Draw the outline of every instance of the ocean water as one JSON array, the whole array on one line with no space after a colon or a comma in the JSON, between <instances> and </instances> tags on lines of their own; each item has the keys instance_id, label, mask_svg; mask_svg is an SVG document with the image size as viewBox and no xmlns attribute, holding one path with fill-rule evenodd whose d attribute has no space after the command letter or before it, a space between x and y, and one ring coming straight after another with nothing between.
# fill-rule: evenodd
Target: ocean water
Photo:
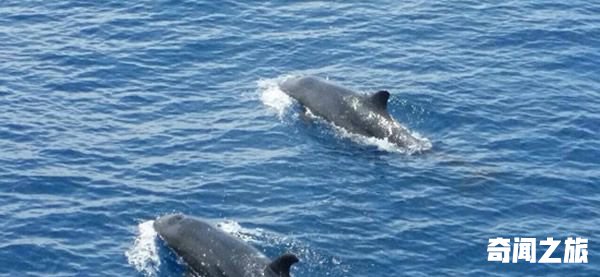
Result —
<instances>
[{"instance_id":1,"label":"ocean water","mask_svg":"<svg viewBox=\"0 0 600 277\"><path fill-rule=\"evenodd\" d=\"M0 276L183 276L185 268L157 237L150 225L156 217L174 211L208 219L272 257L291 250L301 258L293 269L293 276L600 276L600 6L597 1L376 1L370 4L357 1L116 1L27 1L3 0L0 5ZM316 75L362 92L390 90L390 113L427 143L412 149L398 148L383 141L351 135L319 119L303 120L298 105L279 91L276 83L287 75ZM497 263L487 261L488 239L497 237L588 238L588 264ZM562 257L563 245L554 254Z\"/></svg>"}]
</instances>

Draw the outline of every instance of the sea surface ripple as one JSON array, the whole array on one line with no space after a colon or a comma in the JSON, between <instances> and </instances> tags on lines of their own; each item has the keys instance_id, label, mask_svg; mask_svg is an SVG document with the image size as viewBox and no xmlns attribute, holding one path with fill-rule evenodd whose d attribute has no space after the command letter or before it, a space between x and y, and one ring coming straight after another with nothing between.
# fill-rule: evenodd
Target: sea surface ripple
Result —
<instances>
[{"instance_id":1,"label":"sea surface ripple","mask_svg":"<svg viewBox=\"0 0 600 277\"><path fill-rule=\"evenodd\" d=\"M501 276L524 275L567 276L600 276L600 110L600 6L597 1L375 1L369 4L357 1L203 1L169 0L149 1L5 0L0 3L0 131L0 276L180 276L184 272L177 260L147 239L149 222L164 213L181 212L215 220L272 257L289 250L299 254L301 261L293 270L294 276ZM295 103L269 94L277 80L289 74L314 74L364 92L386 89L391 92L390 112L402 123L431 142L432 149L412 155L380 147L377 143L357 142L324 125L303 122ZM589 238L589 264L504 264L487 262L487 239L502 236L564 239L570 236Z\"/></svg>"}]
</instances>

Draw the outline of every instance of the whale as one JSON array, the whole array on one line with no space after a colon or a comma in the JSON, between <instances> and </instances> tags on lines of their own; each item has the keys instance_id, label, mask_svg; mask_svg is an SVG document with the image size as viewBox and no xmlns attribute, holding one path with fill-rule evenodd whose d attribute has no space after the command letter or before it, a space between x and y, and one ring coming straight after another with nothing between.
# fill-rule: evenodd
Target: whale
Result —
<instances>
[{"instance_id":1,"label":"whale","mask_svg":"<svg viewBox=\"0 0 600 277\"><path fill-rule=\"evenodd\" d=\"M169 248L185 261L190 270L188 275L192 276L215 277L253 277L257 276L274 277L290 277L290 267L299 260L296 256L290 253L286 253L271 261L256 249L238 238L226 233L220 229L203 220L182 214L170 214L159 217L154 221L153 226L159 236Z\"/></svg>"},{"instance_id":2,"label":"whale","mask_svg":"<svg viewBox=\"0 0 600 277\"><path fill-rule=\"evenodd\" d=\"M413 136L410 131L391 116L387 108L390 92L382 90L369 94L362 94L315 76L295 76L286 78L279 83L279 88L286 94L300 103L305 110L330 122L334 125L354 134L386 140L401 147L413 146L419 143L419 139Z\"/></svg>"}]
</instances>

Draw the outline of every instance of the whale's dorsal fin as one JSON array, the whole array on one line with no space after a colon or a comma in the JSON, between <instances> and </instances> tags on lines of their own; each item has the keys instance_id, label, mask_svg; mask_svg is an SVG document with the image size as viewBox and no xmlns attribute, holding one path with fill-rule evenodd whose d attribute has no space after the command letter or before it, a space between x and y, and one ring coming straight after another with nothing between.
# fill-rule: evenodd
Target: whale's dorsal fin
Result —
<instances>
[{"instance_id":1,"label":"whale's dorsal fin","mask_svg":"<svg viewBox=\"0 0 600 277\"><path fill-rule=\"evenodd\" d=\"M269 264L269 268L279 276L282 277L289 277L290 275L290 269L291 265L299 261L299 260L295 255L288 253L282 255Z\"/></svg>"},{"instance_id":2,"label":"whale's dorsal fin","mask_svg":"<svg viewBox=\"0 0 600 277\"><path fill-rule=\"evenodd\" d=\"M382 90L375 93L369 97L373 105L379 109L386 111L387 109L387 103L390 96L390 92L383 90Z\"/></svg>"}]
</instances>

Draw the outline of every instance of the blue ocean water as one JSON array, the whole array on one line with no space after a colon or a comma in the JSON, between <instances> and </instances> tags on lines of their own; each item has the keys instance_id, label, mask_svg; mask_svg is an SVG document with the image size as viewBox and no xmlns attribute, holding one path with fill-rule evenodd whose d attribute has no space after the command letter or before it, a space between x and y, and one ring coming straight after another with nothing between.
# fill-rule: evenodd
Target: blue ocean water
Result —
<instances>
[{"instance_id":1,"label":"blue ocean water","mask_svg":"<svg viewBox=\"0 0 600 277\"><path fill-rule=\"evenodd\" d=\"M0 7L0 276L181 276L185 270L148 229L155 217L175 211L213 220L272 257L290 250L302 259L293 269L294 276L509 276L514 275L599 276L600 202L600 6L597 1L376 1L372 3L315 1L297 3L285 1L66 1L1 1ZM393 116L432 144L431 149L411 154L373 141L351 138L325 124L302 121L297 105L276 92L276 81L288 75L314 74L364 92L386 89L392 93L389 109ZM589 239L589 264L504 264L486 261L489 237L527 237L564 239L571 236Z\"/></svg>"}]
</instances>

